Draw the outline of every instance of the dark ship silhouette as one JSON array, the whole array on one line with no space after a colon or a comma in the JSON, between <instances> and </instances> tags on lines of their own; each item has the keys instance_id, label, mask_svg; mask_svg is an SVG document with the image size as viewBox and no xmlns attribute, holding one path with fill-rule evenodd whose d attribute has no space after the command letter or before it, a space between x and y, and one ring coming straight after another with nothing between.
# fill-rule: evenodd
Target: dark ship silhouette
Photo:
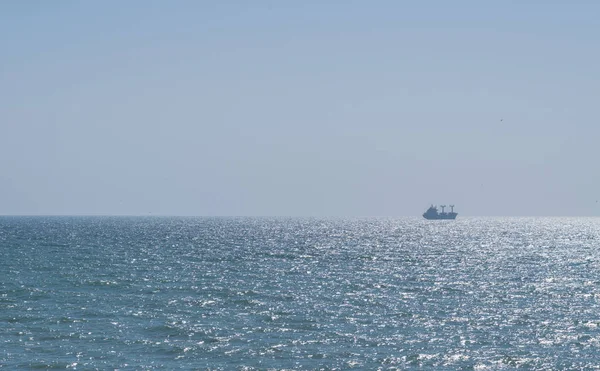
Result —
<instances>
[{"instance_id":1,"label":"dark ship silhouette","mask_svg":"<svg viewBox=\"0 0 600 371\"><path fill-rule=\"evenodd\" d=\"M439 213L437 207L433 205L430 206L430 207L423 215L424 218L430 220L453 219L451 220L455 219L458 214L452 209L454 209L454 205L450 205L451 211L452 212L445 212L444 210L446 206L447 205L439 205L443 212Z\"/></svg>"}]
</instances>

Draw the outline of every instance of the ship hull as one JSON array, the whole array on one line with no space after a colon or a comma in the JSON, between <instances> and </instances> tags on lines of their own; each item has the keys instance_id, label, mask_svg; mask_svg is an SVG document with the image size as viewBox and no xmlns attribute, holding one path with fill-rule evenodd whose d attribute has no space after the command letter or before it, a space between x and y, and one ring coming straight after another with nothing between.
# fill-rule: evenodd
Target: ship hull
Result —
<instances>
[{"instance_id":1,"label":"ship hull","mask_svg":"<svg viewBox=\"0 0 600 371\"><path fill-rule=\"evenodd\" d=\"M424 214L423 217L428 220L454 220L458 214L456 213L451 213L453 214L443 215L428 215Z\"/></svg>"}]
</instances>

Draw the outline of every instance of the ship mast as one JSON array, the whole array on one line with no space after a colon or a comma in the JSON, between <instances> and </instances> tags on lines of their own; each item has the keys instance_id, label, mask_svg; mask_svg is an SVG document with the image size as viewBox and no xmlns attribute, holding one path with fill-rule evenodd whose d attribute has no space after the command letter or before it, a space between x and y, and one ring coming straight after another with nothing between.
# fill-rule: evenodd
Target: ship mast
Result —
<instances>
[{"instance_id":1,"label":"ship mast","mask_svg":"<svg viewBox=\"0 0 600 371\"><path fill-rule=\"evenodd\" d=\"M444 207L445 209L446 205L440 205L441 209L442 209L442 213L444 213Z\"/></svg>"},{"instance_id":2,"label":"ship mast","mask_svg":"<svg viewBox=\"0 0 600 371\"><path fill-rule=\"evenodd\" d=\"M454 205L450 205L451 211L453 214L454 210L453 212Z\"/></svg>"}]
</instances>

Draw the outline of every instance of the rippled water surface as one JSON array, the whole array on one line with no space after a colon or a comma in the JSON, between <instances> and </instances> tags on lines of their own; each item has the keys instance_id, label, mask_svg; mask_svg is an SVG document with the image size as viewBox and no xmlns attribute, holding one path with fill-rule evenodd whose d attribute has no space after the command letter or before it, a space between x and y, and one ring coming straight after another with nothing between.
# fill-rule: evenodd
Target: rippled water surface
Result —
<instances>
[{"instance_id":1,"label":"rippled water surface","mask_svg":"<svg viewBox=\"0 0 600 371\"><path fill-rule=\"evenodd\" d=\"M0 365L6 368L141 369L383 369L567 369L592 369L600 366L600 218L460 218L454 221L428 221L416 218L384 219L323 219L104 217L1 217L0 222Z\"/></svg>"}]
</instances>

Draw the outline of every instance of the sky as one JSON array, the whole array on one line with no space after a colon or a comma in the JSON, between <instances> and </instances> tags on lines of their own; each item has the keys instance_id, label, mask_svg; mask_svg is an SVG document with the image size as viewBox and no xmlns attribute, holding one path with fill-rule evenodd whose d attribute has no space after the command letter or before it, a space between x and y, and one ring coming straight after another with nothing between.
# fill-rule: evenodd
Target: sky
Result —
<instances>
[{"instance_id":1,"label":"sky","mask_svg":"<svg viewBox=\"0 0 600 371\"><path fill-rule=\"evenodd\" d=\"M537 0L473 1L329 0L115 1L0 1L0 215L176 215L229 216L420 216L430 204L455 204L458 216L600 216L600 106L597 99L600 82L600 2Z\"/></svg>"}]
</instances>

